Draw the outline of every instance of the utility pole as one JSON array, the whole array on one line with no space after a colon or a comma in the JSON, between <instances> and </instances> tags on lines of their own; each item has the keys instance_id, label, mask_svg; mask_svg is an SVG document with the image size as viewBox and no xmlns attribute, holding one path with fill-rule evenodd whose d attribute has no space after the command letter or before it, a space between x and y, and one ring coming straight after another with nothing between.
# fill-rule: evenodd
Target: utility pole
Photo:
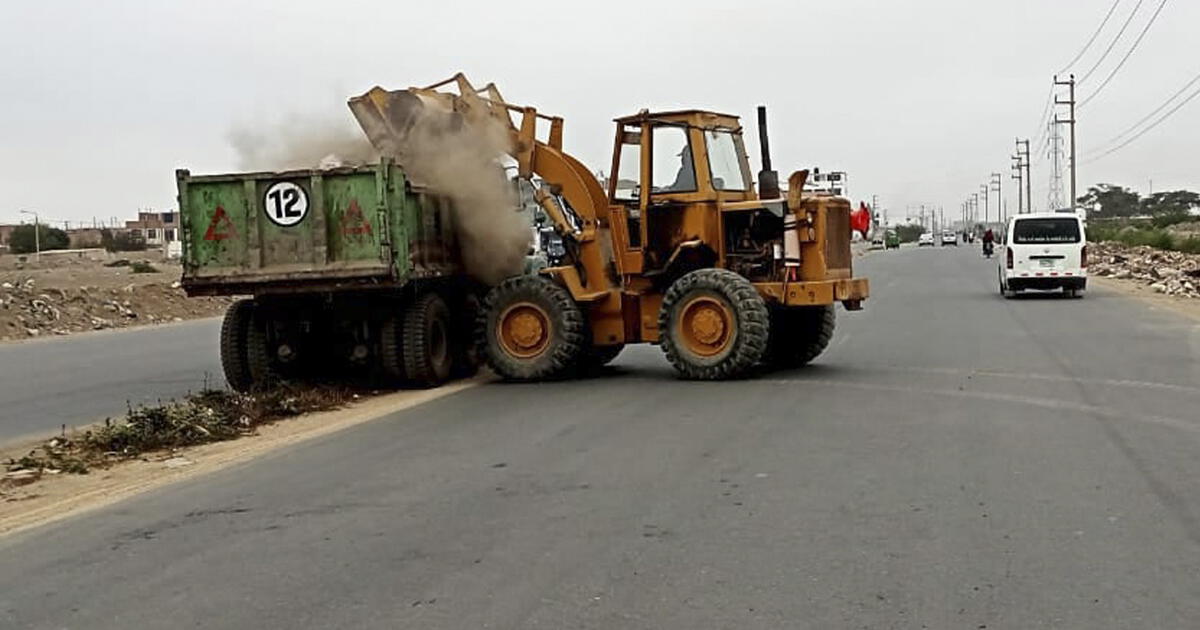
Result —
<instances>
[{"instance_id":1,"label":"utility pole","mask_svg":"<svg viewBox=\"0 0 1200 630\"><path fill-rule=\"evenodd\" d=\"M1076 108L1075 85L1075 75L1071 74L1069 80L1064 82L1058 80L1057 76L1054 77L1054 86L1069 86L1069 99L1064 101L1055 96L1055 105L1069 105L1069 118L1060 120L1055 112L1055 124L1068 124L1070 128L1070 167L1071 171L1070 192L1071 196L1070 207L1074 213L1077 203L1077 164L1076 141Z\"/></svg>"},{"instance_id":2,"label":"utility pole","mask_svg":"<svg viewBox=\"0 0 1200 630\"><path fill-rule=\"evenodd\" d=\"M1024 168L1025 206L1027 212L1032 212L1031 184L1030 161L1030 142L1028 139L1022 140L1018 139L1016 142L1017 146L1017 153L1020 158L1020 166Z\"/></svg>"},{"instance_id":3,"label":"utility pole","mask_svg":"<svg viewBox=\"0 0 1200 630\"><path fill-rule=\"evenodd\" d=\"M989 184L997 194L998 218L1001 223L1004 223L1006 219L1001 212L1002 206L1002 187L1001 185L1002 177L1000 173L992 173Z\"/></svg>"},{"instance_id":4,"label":"utility pole","mask_svg":"<svg viewBox=\"0 0 1200 630\"><path fill-rule=\"evenodd\" d=\"M1019 155L1010 156L1012 161L1010 179L1017 181L1018 214L1024 214L1023 197L1022 193L1023 185L1023 172L1020 161Z\"/></svg>"},{"instance_id":5,"label":"utility pole","mask_svg":"<svg viewBox=\"0 0 1200 630\"><path fill-rule=\"evenodd\" d=\"M981 185L980 187L982 195L983 195L985 212L984 213L984 224L988 223L990 219L989 199L990 199L990 185Z\"/></svg>"}]
</instances>

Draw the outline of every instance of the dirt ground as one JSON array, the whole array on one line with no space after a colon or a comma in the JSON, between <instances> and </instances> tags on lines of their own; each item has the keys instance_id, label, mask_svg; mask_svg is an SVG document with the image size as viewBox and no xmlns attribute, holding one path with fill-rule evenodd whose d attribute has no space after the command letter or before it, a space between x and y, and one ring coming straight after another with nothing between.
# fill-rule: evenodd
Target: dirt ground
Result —
<instances>
[{"instance_id":1,"label":"dirt ground","mask_svg":"<svg viewBox=\"0 0 1200 630\"><path fill-rule=\"evenodd\" d=\"M112 254L94 250L75 253L43 254L39 262L29 255L24 262L12 255L0 256L0 342L52 335L63 335L92 330L137 326L222 315L232 298L188 298L179 286L181 268L178 262L163 260L161 253L155 251ZM131 265L140 261L147 263L156 271L136 274Z\"/></svg>"}]
</instances>

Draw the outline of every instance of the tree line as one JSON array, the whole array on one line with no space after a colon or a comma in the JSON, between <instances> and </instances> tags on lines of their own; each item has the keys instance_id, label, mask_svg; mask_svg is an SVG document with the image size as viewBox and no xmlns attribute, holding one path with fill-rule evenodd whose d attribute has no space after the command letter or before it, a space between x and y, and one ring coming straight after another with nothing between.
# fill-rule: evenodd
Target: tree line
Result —
<instances>
[{"instance_id":1,"label":"tree line","mask_svg":"<svg viewBox=\"0 0 1200 630\"><path fill-rule=\"evenodd\" d=\"M1134 190L1118 185L1103 183L1089 188L1088 192L1078 199L1078 203L1088 209L1090 218L1101 219L1110 218L1155 217L1188 217L1191 210L1200 207L1200 193L1184 190L1158 192L1144 197Z\"/></svg>"}]
</instances>

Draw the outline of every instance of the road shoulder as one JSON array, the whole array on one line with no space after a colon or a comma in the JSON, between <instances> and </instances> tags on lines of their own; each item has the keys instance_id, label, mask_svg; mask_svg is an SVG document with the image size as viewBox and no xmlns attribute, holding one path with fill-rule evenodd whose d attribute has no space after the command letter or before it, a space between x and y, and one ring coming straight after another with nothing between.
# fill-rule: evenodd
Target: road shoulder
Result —
<instances>
[{"instance_id":1,"label":"road shoulder","mask_svg":"<svg viewBox=\"0 0 1200 630\"><path fill-rule=\"evenodd\" d=\"M1139 282L1106 277L1091 276L1088 281L1100 287L1131 297L1155 307L1173 312L1200 322L1200 300L1163 295Z\"/></svg>"},{"instance_id":2,"label":"road shoulder","mask_svg":"<svg viewBox=\"0 0 1200 630\"><path fill-rule=\"evenodd\" d=\"M278 422L264 427L255 435L237 440L187 448L171 453L160 453L85 475L62 475L9 491L0 499L0 538L100 508L160 487L201 476L254 459L267 453L333 433L469 389L483 382L478 379L454 383L430 390L397 392L363 400L347 408L312 414ZM4 459L15 453L2 453Z\"/></svg>"}]
</instances>

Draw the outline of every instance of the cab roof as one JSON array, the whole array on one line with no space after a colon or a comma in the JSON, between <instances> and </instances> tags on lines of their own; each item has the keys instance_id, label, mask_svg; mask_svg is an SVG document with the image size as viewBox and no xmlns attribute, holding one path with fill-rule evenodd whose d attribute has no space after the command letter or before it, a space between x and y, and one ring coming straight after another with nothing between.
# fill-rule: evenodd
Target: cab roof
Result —
<instances>
[{"instance_id":1,"label":"cab roof","mask_svg":"<svg viewBox=\"0 0 1200 630\"><path fill-rule=\"evenodd\" d=\"M735 115L696 109L675 110L652 112L648 110L643 110L635 114L614 119L615 122L622 124L631 124L652 121L660 121L695 124L699 126L716 126L736 128L740 128L739 117Z\"/></svg>"}]
</instances>

